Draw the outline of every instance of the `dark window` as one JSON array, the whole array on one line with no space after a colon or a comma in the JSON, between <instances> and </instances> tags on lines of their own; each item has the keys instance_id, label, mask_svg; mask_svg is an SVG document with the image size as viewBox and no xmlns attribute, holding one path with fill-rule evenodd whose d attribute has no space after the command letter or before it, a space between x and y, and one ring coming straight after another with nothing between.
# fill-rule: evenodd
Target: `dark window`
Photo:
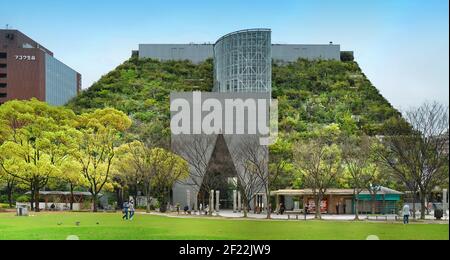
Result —
<instances>
[{"instance_id":1,"label":"dark window","mask_svg":"<svg viewBox=\"0 0 450 260\"><path fill-rule=\"evenodd\" d=\"M7 53L1 52L0 53L0 58L7 58Z\"/></svg>"},{"instance_id":2,"label":"dark window","mask_svg":"<svg viewBox=\"0 0 450 260\"><path fill-rule=\"evenodd\" d=\"M7 84L5 83L0 83L0 88L6 88L7 86Z\"/></svg>"},{"instance_id":3,"label":"dark window","mask_svg":"<svg viewBox=\"0 0 450 260\"><path fill-rule=\"evenodd\" d=\"M7 97L7 93L0 93L0 98L5 97Z\"/></svg>"},{"instance_id":4,"label":"dark window","mask_svg":"<svg viewBox=\"0 0 450 260\"><path fill-rule=\"evenodd\" d=\"M4 73L0 73L0 78L6 78L7 76L8 75Z\"/></svg>"},{"instance_id":5,"label":"dark window","mask_svg":"<svg viewBox=\"0 0 450 260\"><path fill-rule=\"evenodd\" d=\"M0 68L6 68L7 66L7 64L0 64Z\"/></svg>"}]
</instances>

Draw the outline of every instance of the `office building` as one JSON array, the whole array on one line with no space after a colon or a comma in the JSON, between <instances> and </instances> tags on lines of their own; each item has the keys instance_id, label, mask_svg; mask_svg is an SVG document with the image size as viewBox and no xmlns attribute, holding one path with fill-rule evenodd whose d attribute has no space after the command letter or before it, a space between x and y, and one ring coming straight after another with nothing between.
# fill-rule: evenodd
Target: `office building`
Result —
<instances>
[{"instance_id":1,"label":"office building","mask_svg":"<svg viewBox=\"0 0 450 260\"><path fill-rule=\"evenodd\" d=\"M81 75L77 72L59 60L55 58L53 53L18 30L2 30L0 32L0 104L10 100L27 100L33 98L47 102L52 105L60 106L66 104L69 100L77 95L81 90Z\"/></svg>"}]
</instances>

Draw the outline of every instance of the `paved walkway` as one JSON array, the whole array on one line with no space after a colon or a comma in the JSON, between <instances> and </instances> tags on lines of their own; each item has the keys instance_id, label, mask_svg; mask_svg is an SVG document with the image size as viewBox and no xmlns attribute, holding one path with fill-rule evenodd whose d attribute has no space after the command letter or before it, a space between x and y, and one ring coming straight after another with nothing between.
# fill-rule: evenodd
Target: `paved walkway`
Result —
<instances>
[{"instance_id":1,"label":"paved walkway","mask_svg":"<svg viewBox=\"0 0 450 260\"><path fill-rule=\"evenodd\" d=\"M323 214L321 219L328 220L354 220L355 216L353 215L327 215ZM241 218L243 217L243 213L236 213L232 211L221 211L219 214L220 216L230 218ZM260 219L265 219L266 217L266 213L260 214L249 213L247 218ZM288 220L289 218L287 214L281 215L273 214L271 215L272 219L281 220ZM308 214L307 216L307 220L311 220L314 219L315 215L313 214ZM304 216L305 215L301 214L298 216L299 220L304 220ZM291 215L291 219L296 219L295 215ZM366 217L365 215L360 215L361 220L362 219Z\"/></svg>"},{"instance_id":2,"label":"paved walkway","mask_svg":"<svg viewBox=\"0 0 450 260\"><path fill-rule=\"evenodd\" d=\"M202 214L198 213L193 213L189 215L182 213L179 215L175 213L161 213L153 212L148 214L180 218L189 218L196 217L209 218L220 217L236 219L242 219L244 215L238 212L234 212L230 210L224 210L217 213L213 213L213 216L209 216ZM351 221L355 219L355 215L333 215L323 214L322 217L323 220L344 221ZM260 214L248 213L248 219L259 219L263 220L267 218L265 214ZM288 220L288 215L282 215L272 214L271 217L274 220ZM315 216L314 214L307 214L307 220L313 220ZM427 215L425 220L435 220L433 215ZM361 220L365 220L367 217L367 215L359 215ZM300 214L298 217L299 220L304 220L304 215ZM448 214L442 223L449 222ZM292 215L290 220L296 220L296 216ZM392 214L391 217L387 220L392 222ZM148 213L142 212L137 213L140 214L146 214ZM380 217L379 221L384 221ZM401 222L401 217L397 219Z\"/></svg>"},{"instance_id":3,"label":"paved walkway","mask_svg":"<svg viewBox=\"0 0 450 260\"><path fill-rule=\"evenodd\" d=\"M346 221L353 220L355 219L355 215L333 215L323 214L322 217L323 220L335 220ZM232 211L230 211L224 210L226 211L220 211L219 216L230 218L241 218L243 217L243 213L236 213ZM248 216L249 218L258 219L264 219L266 218L266 214L259 214L249 213ZM281 215L273 214L271 215L272 219L287 220L288 220L288 215ZM306 216L308 220L314 219L315 215L314 214L310 214ZM433 220L435 219L433 214L431 215L427 215L426 218L428 220ZM366 219L368 215L359 215L360 219ZM302 214L297 217L301 220L305 219L303 214ZM445 220L449 221L448 216L448 212ZM293 214L290 219L294 219L296 218Z\"/></svg>"}]
</instances>

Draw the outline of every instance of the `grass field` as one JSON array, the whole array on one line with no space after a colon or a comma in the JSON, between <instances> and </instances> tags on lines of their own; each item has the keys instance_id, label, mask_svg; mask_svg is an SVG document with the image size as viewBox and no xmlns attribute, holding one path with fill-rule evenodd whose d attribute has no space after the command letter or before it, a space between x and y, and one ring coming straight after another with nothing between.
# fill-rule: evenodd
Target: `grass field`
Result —
<instances>
[{"instance_id":1,"label":"grass field","mask_svg":"<svg viewBox=\"0 0 450 260\"><path fill-rule=\"evenodd\" d=\"M162 216L142 215L137 215L133 221L123 221L120 214L88 213L40 213L34 216L26 217L17 217L12 213L0 213L0 240L15 240L19 239L34 240L63 240L72 235L76 235L82 240L198 240L304 240L326 240L330 239L347 240L364 240L370 235L376 235L382 240L436 239L441 240L449 240L449 224L413 224L409 225L380 223L359 222L301 221L232 220L224 219L172 218ZM78 227L75 222L81 222Z\"/></svg>"}]
</instances>

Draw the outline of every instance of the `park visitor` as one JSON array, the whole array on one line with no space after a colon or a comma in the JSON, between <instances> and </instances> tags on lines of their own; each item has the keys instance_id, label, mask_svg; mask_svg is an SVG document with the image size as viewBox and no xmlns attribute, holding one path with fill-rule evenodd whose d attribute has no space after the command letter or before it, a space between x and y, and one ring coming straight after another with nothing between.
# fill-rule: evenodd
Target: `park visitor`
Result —
<instances>
[{"instance_id":1,"label":"park visitor","mask_svg":"<svg viewBox=\"0 0 450 260\"><path fill-rule=\"evenodd\" d=\"M134 202L132 200L129 204L129 220L133 220L133 219L135 212Z\"/></svg>"},{"instance_id":2,"label":"park visitor","mask_svg":"<svg viewBox=\"0 0 450 260\"><path fill-rule=\"evenodd\" d=\"M410 209L409 205L405 204L402 210L403 218L403 223L405 224L409 224Z\"/></svg>"},{"instance_id":3,"label":"park visitor","mask_svg":"<svg viewBox=\"0 0 450 260\"><path fill-rule=\"evenodd\" d=\"M122 208L123 215L122 219L127 220L128 220L128 212L129 204L126 200L123 204L123 210Z\"/></svg>"},{"instance_id":4,"label":"park visitor","mask_svg":"<svg viewBox=\"0 0 450 260\"><path fill-rule=\"evenodd\" d=\"M303 214L305 217L305 219L306 221L306 217L308 216L308 206L306 203L303 210Z\"/></svg>"},{"instance_id":5,"label":"park visitor","mask_svg":"<svg viewBox=\"0 0 450 260\"><path fill-rule=\"evenodd\" d=\"M280 203L280 215L283 215L285 211L285 207L283 203Z\"/></svg>"},{"instance_id":6,"label":"park visitor","mask_svg":"<svg viewBox=\"0 0 450 260\"><path fill-rule=\"evenodd\" d=\"M309 205L305 204L304 209L304 218L306 221L307 218L308 210L308 206Z\"/></svg>"}]
</instances>

